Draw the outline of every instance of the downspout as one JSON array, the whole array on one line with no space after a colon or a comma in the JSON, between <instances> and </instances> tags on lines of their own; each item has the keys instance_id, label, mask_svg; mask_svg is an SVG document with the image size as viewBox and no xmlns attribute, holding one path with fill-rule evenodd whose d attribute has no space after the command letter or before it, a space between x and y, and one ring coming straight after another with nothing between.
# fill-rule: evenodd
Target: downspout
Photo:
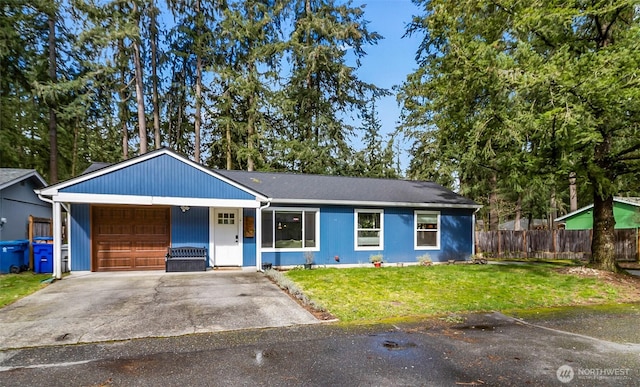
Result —
<instances>
[{"instance_id":1,"label":"downspout","mask_svg":"<svg viewBox=\"0 0 640 387\"><path fill-rule=\"evenodd\" d=\"M60 207L63 207L69 214L69 208L64 203L56 202L51 199L42 196L39 190L34 192L36 192L39 199L52 205L53 214L53 248L53 271L52 276L58 280L62 278L62 239L61 216Z\"/></svg>"},{"instance_id":2,"label":"downspout","mask_svg":"<svg viewBox=\"0 0 640 387\"><path fill-rule=\"evenodd\" d=\"M257 232L256 233L256 267L257 271L261 272L265 271L262 268L262 246L261 248L262 240L262 211L267 208L271 206L271 202L269 198L265 204L260 206L256 211L256 228Z\"/></svg>"},{"instance_id":3,"label":"downspout","mask_svg":"<svg viewBox=\"0 0 640 387\"><path fill-rule=\"evenodd\" d=\"M39 192L38 194L38 198L43 201L49 203L53 205L54 201L50 199L43 197ZM67 213L70 213L68 206L64 203L60 203Z\"/></svg>"},{"instance_id":4,"label":"downspout","mask_svg":"<svg viewBox=\"0 0 640 387\"><path fill-rule=\"evenodd\" d=\"M476 208L472 215L472 256L473 258L476 254L476 250L475 246L476 240L475 242L476 222L476 213L479 212L480 208L479 206L478 208Z\"/></svg>"}]
</instances>

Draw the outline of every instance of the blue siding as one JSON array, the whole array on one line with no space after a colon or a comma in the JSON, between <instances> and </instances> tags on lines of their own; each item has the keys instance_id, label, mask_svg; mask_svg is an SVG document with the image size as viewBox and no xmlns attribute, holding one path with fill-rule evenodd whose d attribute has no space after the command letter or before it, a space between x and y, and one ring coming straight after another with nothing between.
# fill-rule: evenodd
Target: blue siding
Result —
<instances>
[{"instance_id":1,"label":"blue siding","mask_svg":"<svg viewBox=\"0 0 640 387\"><path fill-rule=\"evenodd\" d=\"M441 222L442 233L441 238L441 249L438 261L445 261L453 259L458 260L462 260L466 259L472 254L473 234L474 233L473 226L472 211L463 212L463 211L446 210L442 211Z\"/></svg>"},{"instance_id":2,"label":"blue siding","mask_svg":"<svg viewBox=\"0 0 640 387\"><path fill-rule=\"evenodd\" d=\"M417 256L424 254L424 252L414 250L414 238L413 234L414 222L414 209L410 208L384 208L384 245L385 249L382 253L384 262L416 262ZM366 255L364 262L369 262L370 251Z\"/></svg>"},{"instance_id":3,"label":"blue siding","mask_svg":"<svg viewBox=\"0 0 640 387\"><path fill-rule=\"evenodd\" d=\"M215 198L224 199L255 199L255 197L242 190L235 187L197 169L169 155L164 154L129 166L62 189L61 192L151 196L174 197Z\"/></svg>"},{"instance_id":4,"label":"blue siding","mask_svg":"<svg viewBox=\"0 0 640 387\"><path fill-rule=\"evenodd\" d=\"M0 230L0 241L15 240L23 240L28 239L28 224L29 214L35 217L48 218L52 218L52 208L51 204L40 200L33 190L36 188L41 188L40 184L34 185L37 180L34 178L29 178L7 187L0 191L0 217L6 218L7 222Z\"/></svg>"},{"instance_id":5,"label":"blue siding","mask_svg":"<svg viewBox=\"0 0 640 387\"><path fill-rule=\"evenodd\" d=\"M243 266L247 267L256 265L256 237L245 237L243 231ZM256 209L244 209L243 214L243 225L244 223L244 218L248 217L252 217L254 220L254 227L255 225L255 217Z\"/></svg>"},{"instance_id":6,"label":"blue siding","mask_svg":"<svg viewBox=\"0 0 640 387\"><path fill-rule=\"evenodd\" d=\"M209 209L202 207L193 207L188 211L183 214L179 207L172 207L171 222L171 242L173 246L200 246L208 248L209 238ZM71 210L71 251L72 255L71 264L71 270L82 271L86 271L91 270L91 255L90 206L87 204L73 204Z\"/></svg>"},{"instance_id":7,"label":"blue siding","mask_svg":"<svg viewBox=\"0 0 640 387\"><path fill-rule=\"evenodd\" d=\"M338 263L334 259L338 255L340 264L358 264L369 263L370 254L383 253L385 263L406 262L416 262L418 256L428 253L434 262L443 262L451 259L464 260L472 253L472 237L473 231L472 218L473 210L459 209L431 209L441 212L441 245L439 250L414 250L414 208L384 208L384 250L376 251L355 251L354 244L354 207L321 207L320 212L320 252L314 252L315 264L321 265ZM263 262L270 262L277 266L302 265L305 261L303 252L281 252L263 252Z\"/></svg>"},{"instance_id":8,"label":"blue siding","mask_svg":"<svg viewBox=\"0 0 640 387\"><path fill-rule=\"evenodd\" d=\"M205 207L191 207L191 209L183 213L179 207L172 207L171 212L171 244L173 247L188 246L209 248L209 208Z\"/></svg>"},{"instance_id":9,"label":"blue siding","mask_svg":"<svg viewBox=\"0 0 640 387\"><path fill-rule=\"evenodd\" d=\"M91 270L91 249L90 245L91 241L90 236L90 206L87 204L72 204L70 209L71 215L71 223L70 227L71 239L71 265L70 269L73 271L87 271Z\"/></svg>"}]
</instances>

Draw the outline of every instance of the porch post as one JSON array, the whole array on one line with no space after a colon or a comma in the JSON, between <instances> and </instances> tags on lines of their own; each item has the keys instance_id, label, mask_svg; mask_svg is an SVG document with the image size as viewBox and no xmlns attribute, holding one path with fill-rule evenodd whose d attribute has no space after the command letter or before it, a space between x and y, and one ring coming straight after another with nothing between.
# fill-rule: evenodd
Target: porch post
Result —
<instances>
[{"instance_id":1,"label":"porch post","mask_svg":"<svg viewBox=\"0 0 640 387\"><path fill-rule=\"evenodd\" d=\"M262 223L261 219L262 215L261 205L256 209L255 218L255 232L256 254L256 267L257 271L262 271L262 256L261 252L262 248L261 249L262 239L261 235L262 233Z\"/></svg>"},{"instance_id":2,"label":"porch post","mask_svg":"<svg viewBox=\"0 0 640 387\"><path fill-rule=\"evenodd\" d=\"M472 240L471 253L472 257L475 257L476 253L476 213L478 212L478 208L473 212L472 217L472 231L471 229L472 235Z\"/></svg>"},{"instance_id":3,"label":"porch post","mask_svg":"<svg viewBox=\"0 0 640 387\"><path fill-rule=\"evenodd\" d=\"M71 215L71 205L67 203L66 208L66 212L67 216L66 221L66 226L67 248L67 269L70 273L71 269L72 254L71 247L71 220L72 222Z\"/></svg>"},{"instance_id":4,"label":"porch post","mask_svg":"<svg viewBox=\"0 0 640 387\"><path fill-rule=\"evenodd\" d=\"M54 200L53 205L53 243L54 241L53 250L53 277L57 279L61 279L62 277L61 246L62 242L62 220L61 203Z\"/></svg>"}]
</instances>

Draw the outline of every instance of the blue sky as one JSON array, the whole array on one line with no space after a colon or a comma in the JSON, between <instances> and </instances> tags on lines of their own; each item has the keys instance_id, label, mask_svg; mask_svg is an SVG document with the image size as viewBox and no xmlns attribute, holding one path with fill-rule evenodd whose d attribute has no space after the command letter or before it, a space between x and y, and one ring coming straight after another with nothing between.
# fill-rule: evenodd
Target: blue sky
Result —
<instances>
[{"instance_id":1,"label":"blue sky","mask_svg":"<svg viewBox=\"0 0 640 387\"><path fill-rule=\"evenodd\" d=\"M367 82L373 83L380 87L391 90L393 86L401 84L409 73L413 72L417 67L415 55L421 40L416 36L402 38L413 15L421 14L420 10L409 0L354 0L352 5L366 4L364 18L369 21L368 30L377 32L384 37L377 45L366 48L367 55L362 61L362 65L358 72L360 79ZM378 115L382 125L382 134L392 133L396 128L400 113L395 94L380 100L377 105ZM409 159L406 149L410 144L402 143L401 165L403 169L407 168Z\"/></svg>"}]
</instances>

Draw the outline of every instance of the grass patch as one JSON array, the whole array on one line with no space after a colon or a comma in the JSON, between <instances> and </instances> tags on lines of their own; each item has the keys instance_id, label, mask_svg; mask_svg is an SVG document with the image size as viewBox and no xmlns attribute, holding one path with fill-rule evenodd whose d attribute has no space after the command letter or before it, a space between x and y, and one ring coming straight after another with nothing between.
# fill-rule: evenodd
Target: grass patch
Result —
<instances>
[{"instance_id":1,"label":"grass patch","mask_svg":"<svg viewBox=\"0 0 640 387\"><path fill-rule=\"evenodd\" d=\"M51 274L35 274L31 272L24 272L19 274L6 274L0 275L0 308L10 304L46 286L46 284L42 284L42 281L51 278Z\"/></svg>"},{"instance_id":2,"label":"grass patch","mask_svg":"<svg viewBox=\"0 0 640 387\"><path fill-rule=\"evenodd\" d=\"M381 269L367 268L340 269L328 268L289 271L285 274L313 301L324 306L327 310L342 321L375 320L406 316L440 315L449 313L540 308L567 305L638 301L638 282L628 283L617 283L594 277L586 277L559 273L556 265L538 264L513 265L450 265L391 267Z\"/></svg>"}]
</instances>

